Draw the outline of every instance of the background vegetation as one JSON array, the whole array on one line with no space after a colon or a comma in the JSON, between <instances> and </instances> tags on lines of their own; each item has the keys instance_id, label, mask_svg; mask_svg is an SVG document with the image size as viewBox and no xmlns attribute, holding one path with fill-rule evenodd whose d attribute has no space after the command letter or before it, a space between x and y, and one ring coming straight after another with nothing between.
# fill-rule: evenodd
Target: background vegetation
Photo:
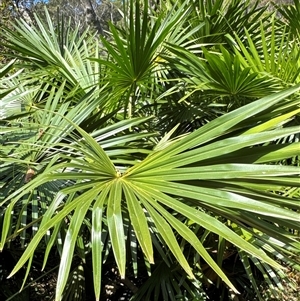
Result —
<instances>
[{"instance_id":1,"label":"background vegetation","mask_svg":"<svg viewBox=\"0 0 300 301\"><path fill-rule=\"evenodd\" d=\"M300 217L299 213L300 183L299 177L300 133L299 81L300 77L300 1L294 0L290 6L277 3L267 6L258 1L238 1L232 0L99 2L49 1L44 8L41 2L2 1L0 44L0 228L1 232L0 249L0 300L133 300L298 300L299 242Z\"/></svg>"}]
</instances>

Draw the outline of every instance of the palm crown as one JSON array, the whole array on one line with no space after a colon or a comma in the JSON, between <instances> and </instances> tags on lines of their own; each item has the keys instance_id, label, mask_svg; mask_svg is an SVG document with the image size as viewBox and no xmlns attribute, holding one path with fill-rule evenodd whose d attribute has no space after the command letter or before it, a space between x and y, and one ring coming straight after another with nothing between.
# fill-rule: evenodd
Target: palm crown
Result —
<instances>
[{"instance_id":1,"label":"palm crown","mask_svg":"<svg viewBox=\"0 0 300 301\"><path fill-rule=\"evenodd\" d=\"M299 12L285 10L286 25L256 6L244 13L249 2L229 1L169 1L154 9L147 2L131 1L124 9L123 23L110 26L110 32L105 38L85 32L67 30L63 22L55 29L48 14L45 23L37 16L33 27L19 20L13 30L6 28L1 36L4 45L13 52L14 59L0 70L1 159L0 200L2 215L1 249L8 248L15 237L20 236L20 248L25 248L11 274L13 275L28 263L24 285L37 250L41 247L45 252L42 265L45 269L51 250L56 249L61 257L57 281L56 300L80 298L79 289L70 286L69 276L75 257L84 265L91 259L96 300L100 298L102 268L112 256L122 279L129 273L137 275L145 268L151 275L131 300L172 300L185 294L196 300L202 299L201 282L221 286L221 280L236 297L244 284L231 277L225 263L233 253L238 259L239 267L261 299L254 269L263 274L275 294L285 276L281 264L298 269L299 239L299 146L299 31L292 30L290 14ZM169 270L161 274L161 283L155 280L166 265Z\"/></svg>"}]
</instances>

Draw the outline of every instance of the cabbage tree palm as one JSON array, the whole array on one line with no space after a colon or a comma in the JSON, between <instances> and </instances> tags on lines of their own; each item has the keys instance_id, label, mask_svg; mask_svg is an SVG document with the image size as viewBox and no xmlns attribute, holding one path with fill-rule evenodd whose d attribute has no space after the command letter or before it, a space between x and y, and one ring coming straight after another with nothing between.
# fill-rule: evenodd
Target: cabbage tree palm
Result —
<instances>
[{"instance_id":1,"label":"cabbage tree palm","mask_svg":"<svg viewBox=\"0 0 300 301\"><path fill-rule=\"evenodd\" d=\"M37 17L37 27L30 27L20 20L13 31L7 29L4 34L7 47L15 52L17 60L1 70L0 94L1 138L0 206L3 210L1 249L8 248L14 237L21 237L22 254L11 275L27 265L26 281L36 252L41 248L45 250L43 268L47 266L53 248L61 255L55 300L80 298L80 286L71 286L69 277L76 259L81 259L75 273L79 273L91 256L95 299L100 299L103 268L112 257L122 280L129 274L138 275L144 268L152 275L134 295L133 300L173 300L180 297L201 298L200 282L221 287L223 282L237 298L245 283L252 286L261 299L254 271L259 270L275 293L286 278L282 264L300 268L298 257L300 247L297 233L300 227L299 205L296 198L299 191L299 142L293 138L299 134L299 91L298 78L286 85L264 70L256 70L250 52L259 63L270 55L266 51L254 52L254 47L243 48L245 41L238 36L228 36L228 46L204 48L201 40L193 41L201 51L193 51L190 41L195 31L186 32L185 27L194 11L189 2L149 17L148 0L141 9L138 0L136 6L132 3L123 29L111 24L111 37L99 40L87 33L68 33L54 28L49 17L46 25ZM226 268L226 261L234 253L248 282L238 282ZM205 106L209 110L200 123L189 127L177 126L188 120L178 109L183 106L194 120ZM270 40L262 38L263 48L272 40L272 32ZM159 272L164 286L156 280ZM285 68L285 60L277 60ZM165 109L171 105L172 114Z\"/></svg>"}]
</instances>

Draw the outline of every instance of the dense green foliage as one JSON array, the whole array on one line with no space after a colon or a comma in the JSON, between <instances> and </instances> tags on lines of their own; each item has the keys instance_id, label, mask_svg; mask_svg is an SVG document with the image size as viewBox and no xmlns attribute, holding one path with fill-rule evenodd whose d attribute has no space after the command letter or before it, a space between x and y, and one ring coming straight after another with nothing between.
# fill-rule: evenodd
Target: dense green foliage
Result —
<instances>
[{"instance_id":1,"label":"dense green foliage","mask_svg":"<svg viewBox=\"0 0 300 301\"><path fill-rule=\"evenodd\" d=\"M293 6L277 6L273 13L251 1L222 0L176 1L169 0L164 2L132 1L124 3L122 20L111 24L107 33L103 35L62 19L54 22L46 9L30 25L21 19L4 28L0 37L4 62L0 68L0 249L16 259L10 277L22 273L23 287L34 269L50 270L59 262L55 300L85 300L85 289L93 282L93 300L107 300L104 276L111 273L131 290L131 300L205 300L207 295L218 300L262 300L260 285L264 281L272 295L280 299L280 290L293 285L288 279L285 267L300 271L299 213L300 185L299 175L300 135L300 26L300 1L295 0ZM3 299L13 296L2 287Z\"/></svg>"}]
</instances>

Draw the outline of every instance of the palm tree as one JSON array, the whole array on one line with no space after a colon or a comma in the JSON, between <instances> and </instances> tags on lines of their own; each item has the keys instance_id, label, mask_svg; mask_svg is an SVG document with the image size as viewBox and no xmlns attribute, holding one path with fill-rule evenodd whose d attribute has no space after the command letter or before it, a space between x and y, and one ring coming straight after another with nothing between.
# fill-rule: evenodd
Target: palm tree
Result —
<instances>
[{"instance_id":1,"label":"palm tree","mask_svg":"<svg viewBox=\"0 0 300 301\"><path fill-rule=\"evenodd\" d=\"M243 13L245 6L236 1L216 1L199 1L198 5L186 1L176 5L170 0L160 10L152 10L146 1L130 1L123 24L110 26L110 36L105 38L85 32L68 31L63 23L55 29L48 14L45 22L36 16L36 26L29 26L23 21L17 21L14 30L5 29L2 37L14 60L0 70L1 159L0 204L3 215L2 222L1 249L8 249L16 237L20 238L21 254L11 276L27 265L23 287L39 249L44 251L42 269L46 267L55 249L60 258L55 300L82 300L84 288L80 280L91 261L95 298L100 300L103 269L115 266L118 276L135 293L131 300L200 300L204 298L204 289L217 288L233 298L251 293L250 285L261 300L258 275L262 275L275 295L287 278L282 265L299 269L299 201L299 111L299 81L298 46L289 30L270 15L264 16L264 9L252 8L258 16L250 27L250 15ZM234 26L249 25L237 32L224 34L222 16L227 15ZM148 272L149 277L139 288L129 278ZM214 18L203 19L203 13L214 9ZM265 32L264 21L272 25L271 30Z\"/></svg>"}]
</instances>

